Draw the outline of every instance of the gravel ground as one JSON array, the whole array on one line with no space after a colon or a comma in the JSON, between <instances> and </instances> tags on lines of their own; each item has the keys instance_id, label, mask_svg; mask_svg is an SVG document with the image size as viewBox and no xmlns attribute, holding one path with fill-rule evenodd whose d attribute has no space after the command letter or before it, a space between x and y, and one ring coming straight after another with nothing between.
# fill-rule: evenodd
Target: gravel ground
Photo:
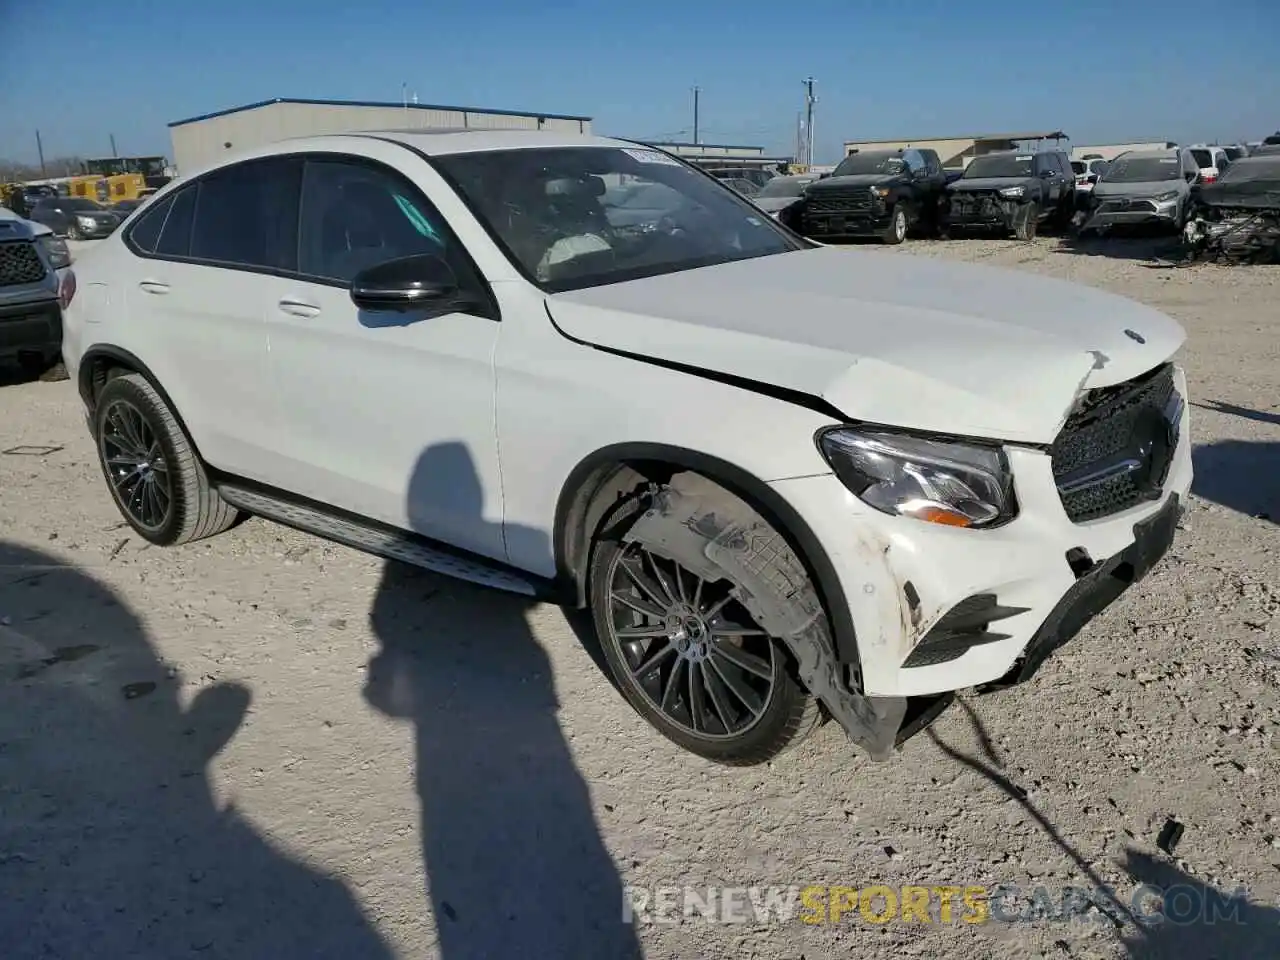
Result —
<instances>
[{"instance_id":1,"label":"gravel ground","mask_svg":"<svg viewBox=\"0 0 1280 960\"><path fill-rule=\"evenodd\" d=\"M175 551L150 548L125 528L106 493L69 383L11 383L0 389L0 937L6 958L565 957L829 958L842 957L1263 957L1280 955L1280 526L1279 267L1157 269L1149 240L1078 249L1044 237L1031 244L981 240L907 243L901 254L997 263L1105 287L1165 310L1187 326L1197 491L1171 556L1019 689L961 702L887 764L860 759L832 725L767 768L726 771L681 752L647 728L613 691L564 613L398 567L259 520ZM972 923L871 922L857 910L812 926L779 910L758 920L736 897L725 921L638 916L633 929L619 923L624 888L695 887L974 885L1044 886L1056 904L1065 887L1113 886L1124 904L1141 883L1182 887L1178 911L1189 918L1206 891L1248 887L1249 902L1220 923L1136 924L1115 906L1070 919ZM1186 828L1172 857L1156 849L1156 838L1171 816Z\"/></svg>"}]
</instances>

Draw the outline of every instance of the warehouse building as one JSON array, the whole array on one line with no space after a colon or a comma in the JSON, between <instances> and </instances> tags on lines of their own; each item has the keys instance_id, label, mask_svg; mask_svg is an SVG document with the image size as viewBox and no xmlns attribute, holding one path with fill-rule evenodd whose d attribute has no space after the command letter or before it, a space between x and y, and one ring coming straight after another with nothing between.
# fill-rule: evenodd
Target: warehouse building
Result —
<instances>
[{"instance_id":1,"label":"warehouse building","mask_svg":"<svg viewBox=\"0 0 1280 960\"><path fill-rule=\"evenodd\" d=\"M249 149L287 138L362 130L466 128L543 130L590 134L591 117L426 104L277 98L214 112L169 123L174 163L182 174L216 161L228 152Z\"/></svg>"},{"instance_id":2,"label":"warehouse building","mask_svg":"<svg viewBox=\"0 0 1280 960\"><path fill-rule=\"evenodd\" d=\"M940 157L944 167L953 169L962 168L974 157L994 152L1017 149L1026 143L1063 140L1067 135L1061 131L1030 131L1024 132L977 134L964 136L925 138L906 140L845 141L845 155L858 151L893 150L913 148L935 150Z\"/></svg>"},{"instance_id":3,"label":"warehouse building","mask_svg":"<svg viewBox=\"0 0 1280 960\"><path fill-rule=\"evenodd\" d=\"M745 169L776 170L782 166L794 163L794 157L766 156L764 147L759 146L695 143L672 141L645 141L649 145L682 157L700 166L723 169L735 167L741 167Z\"/></svg>"},{"instance_id":4,"label":"warehouse building","mask_svg":"<svg viewBox=\"0 0 1280 960\"><path fill-rule=\"evenodd\" d=\"M1120 144L1088 145L1073 147L1071 154L1071 160L1082 160L1088 158L1100 158L1109 161L1114 159L1122 153L1130 151L1144 151L1170 149L1178 145L1174 142L1166 140L1162 141L1142 141Z\"/></svg>"}]
</instances>

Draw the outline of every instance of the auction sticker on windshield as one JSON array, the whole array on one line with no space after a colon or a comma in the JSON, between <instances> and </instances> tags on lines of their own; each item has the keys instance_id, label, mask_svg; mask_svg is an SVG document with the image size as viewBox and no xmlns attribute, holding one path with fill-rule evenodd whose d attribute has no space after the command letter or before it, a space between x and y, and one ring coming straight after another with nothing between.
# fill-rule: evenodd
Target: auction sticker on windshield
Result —
<instances>
[{"instance_id":1,"label":"auction sticker on windshield","mask_svg":"<svg viewBox=\"0 0 1280 960\"><path fill-rule=\"evenodd\" d=\"M679 166L678 161L658 151L624 148L623 152L634 159L638 162L643 163L674 165Z\"/></svg>"}]
</instances>

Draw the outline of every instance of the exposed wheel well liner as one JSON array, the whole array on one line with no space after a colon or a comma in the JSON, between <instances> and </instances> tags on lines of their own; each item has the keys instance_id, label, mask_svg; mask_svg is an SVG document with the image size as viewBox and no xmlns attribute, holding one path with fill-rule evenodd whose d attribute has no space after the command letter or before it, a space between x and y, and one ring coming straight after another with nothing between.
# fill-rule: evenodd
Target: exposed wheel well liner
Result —
<instances>
[{"instance_id":1,"label":"exposed wheel well liner","mask_svg":"<svg viewBox=\"0 0 1280 960\"><path fill-rule=\"evenodd\" d=\"M687 470L704 475L747 503L791 542L813 579L830 621L839 661L856 667L859 663L854 627L845 595L833 565L812 530L786 500L759 478L727 461L687 448L651 443L623 443L602 448L582 460L570 474L562 488L555 513L554 550L560 590L571 604L581 607L586 605L586 585L592 532L615 500L645 481L663 482L675 473Z\"/></svg>"},{"instance_id":2,"label":"exposed wheel well liner","mask_svg":"<svg viewBox=\"0 0 1280 960\"><path fill-rule=\"evenodd\" d=\"M159 380L137 356L121 348L108 345L96 345L87 350L81 359L78 374L78 391L90 415L94 412L98 395L109 377L110 370L114 368L136 373L144 377L160 396L190 441L191 446L197 457L201 457L198 445L180 411Z\"/></svg>"}]
</instances>

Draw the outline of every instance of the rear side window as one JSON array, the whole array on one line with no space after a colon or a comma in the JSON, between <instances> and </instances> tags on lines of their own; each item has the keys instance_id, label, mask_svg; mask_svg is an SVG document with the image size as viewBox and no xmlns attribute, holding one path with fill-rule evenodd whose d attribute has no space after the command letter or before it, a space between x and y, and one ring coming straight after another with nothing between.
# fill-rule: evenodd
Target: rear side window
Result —
<instances>
[{"instance_id":1,"label":"rear side window","mask_svg":"<svg viewBox=\"0 0 1280 960\"><path fill-rule=\"evenodd\" d=\"M297 223L302 164L289 158L273 158L240 164L200 179L189 256L196 259L231 265L291 271L296 269Z\"/></svg>"},{"instance_id":2,"label":"rear side window","mask_svg":"<svg viewBox=\"0 0 1280 960\"><path fill-rule=\"evenodd\" d=\"M128 236L129 241L138 249L146 253L154 253L163 227L173 201L172 196L166 198L142 216L138 220L130 229Z\"/></svg>"},{"instance_id":3,"label":"rear side window","mask_svg":"<svg viewBox=\"0 0 1280 960\"><path fill-rule=\"evenodd\" d=\"M181 190L174 196L153 253L161 256L185 257L189 255L191 230L194 215L198 185L192 185Z\"/></svg>"}]
</instances>

